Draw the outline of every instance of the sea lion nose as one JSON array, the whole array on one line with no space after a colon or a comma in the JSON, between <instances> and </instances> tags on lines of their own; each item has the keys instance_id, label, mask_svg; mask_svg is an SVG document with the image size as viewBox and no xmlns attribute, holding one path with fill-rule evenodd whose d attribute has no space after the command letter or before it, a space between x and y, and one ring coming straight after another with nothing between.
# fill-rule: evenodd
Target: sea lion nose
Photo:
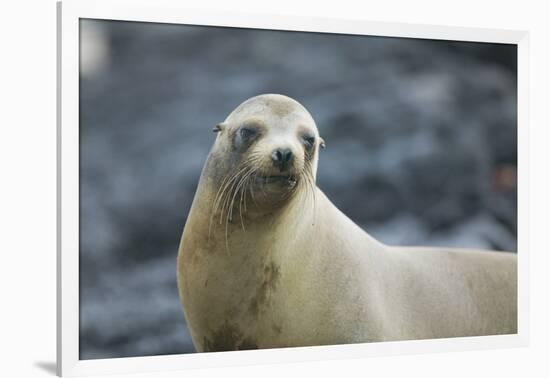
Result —
<instances>
[{"instance_id":1,"label":"sea lion nose","mask_svg":"<svg viewBox=\"0 0 550 378\"><path fill-rule=\"evenodd\" d=\"M277 148L272 152L271 157L274 165L282 172L288 168L293 159L292 151L288 148Z\"/></svg>"}]
</instances>

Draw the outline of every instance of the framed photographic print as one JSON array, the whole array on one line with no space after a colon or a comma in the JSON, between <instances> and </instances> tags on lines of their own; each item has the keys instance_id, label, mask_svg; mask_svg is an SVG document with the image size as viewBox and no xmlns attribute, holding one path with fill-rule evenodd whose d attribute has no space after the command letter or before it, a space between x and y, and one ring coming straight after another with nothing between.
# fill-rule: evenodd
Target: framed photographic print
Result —
<instances>
[{"instance_id":1,"label":"framed photographic print","mask_svg":"<svg viewBox=\"0 0 550 378\"><path fill-rule=\"evenodd\" d=\"M526 244L527 122L526 86L528 37L526 32L293 17L189 10L172 1L103 2L75 1L58 4L58 375L69 376L174 370L192 368L520 346L528 344L528 248Z\"/></svg>"}]
</instances>

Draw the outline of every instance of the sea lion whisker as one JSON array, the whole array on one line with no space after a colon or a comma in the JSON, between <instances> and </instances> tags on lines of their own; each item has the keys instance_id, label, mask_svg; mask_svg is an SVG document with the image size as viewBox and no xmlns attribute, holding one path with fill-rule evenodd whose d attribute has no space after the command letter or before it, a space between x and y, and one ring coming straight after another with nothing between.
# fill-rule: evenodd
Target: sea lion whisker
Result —
<instances>
[{"instance_id":1,"label":"sea lion whisker","mask_svg":"<svg viewBox=\"0 0 550 378\"><path fill-rule=\"evenodd\" d=\"M316 187L314 178L313 177L311 164L308 162L306 162L305 167L303 174L305 178L305 183L304 183L307 189L306 190L308 196L311 195L311 202L313 206L313 224L314 224L316 216L316 204L315 187Z\"/></svg>"},{"instance_id":2,"label":"sea lion whisker","mask_svg":"<svg viewBox=\"0 0 550 378\"><path fill-rule=\"evenodd\" d=\"M226 207L229 211L228 202L231 197L232 192L234 187L238 180L241 176L249 167L244 167L234 174L232 178L228 183L224 191L223 196L220 200L221 205L220 220L220 224L222 224L222 221Z\"/></svg>"},{"instance_id":3,"label":"sea lion whisker","mask_svg":"<svg viewBox=\"0 0 550 378\"><path fill-rule=\"evenodd\" d=\"M232 185L230 190L228 192L229 194L224 204L224 208L227 207L227 214L225 218L225 239L226 253L231 254L229 247L228 236L229 223L232 218L233 205L232 204L234 200L235 196L237 192L236 187L240 181L235 181ZM248 168L250 167L245 167Z\"/></svg>"},{"instance_id":4,"label":"sea lion whisker","mask_svg":"<svg viewBox=\"0 0 550 378\"><path fill-rule=\"evenodd\" d=\"M235 206L234 201L235 203L236 195L240 193L241 195L239 203L239 212L241 224L243 231L245 230L244 226L244 222L242 216L242 201L243 191L244 187L243 186L246 182L248 176L252 170L251 168L250 170L246 172L238 183L234 193L233 196L231 203L231 214L232 214Z\"/></svg>"},{"instance_id":5,"label":"sea lion whisker","mask_svg":"<svg viewBox=\"0 0 550 378\"><path fill-rule=\"evenodd\" d=\"M258 205L258 203L256 201L255 195L254 192L254 187L253 185L249 185L249 188L251 195L252 200L257 207ZM251 178L251 182L256 180L258 176L257 171L259 170L256 170Z\"/></svg>"},{"instance_id":6,"label":"sea lion whisker","mask_svg":"<svg viewBox=\"0 0 550 378\"><path fill-rule=\"evenodd\" d=\"M233 217L232 216L232 208L231 204L233 195L235 191L236 186L238 186L239 180L242 179L242 175L238 175L232 182L231 186L230 187L227 191L227 195L225 201L224 199L223 209L227 211L227 215L229 220L232 221Z\"/></svg>"},{"instance_id":7,"label":"sea lion whisker","mask_svg":"<svg viewBox=\"0 0 550 378\"><path fill-rule=\"evenodd\" d=\"M212 222L212 219L215 215L220 205L223 201L226 191L229 187L232 182L244 169L244 168L236 172L232 172L227 175L222 182L213 202L212 209L211 219L209 227L209 235ZM223 206L220 215L220 225L223 218Z\"/></svg>"},{"instance_id":8,"label":"sea lion whisker","mask_svg":"<svg viewBox=\"0 0 550 378\"><path fill-rule=\"evenodd\" d=\"M210 219L209 222L209 231L208 235L210 240L211 229L213 221L213 219L218 209L220 202L224 195L224 191L226 186L226 183L234 176L232 172L231 172L226 175L222 181L214 199L212 206Z\"/></svg>"},{"instance_id":9,"label":"sea lion whisker","mask_svg":"<svg viewBox=\"0 0 550 378\"><path fill-rule=\"evenodd\" d=\"M230 202L230 206L231 216L232 218L233 212L234 204L236 197L239 193L243 184L247 177L249 175L253 168L252 167L248 167L248 168L241 176L236 182L235 186L233 190L232 198Z\"/></svg>"},{"instance_id":10,"label":"sea lion whisker","mask_svg":"<svg viewBox=\"0 0 550 378\"><path fill-rule=\"evenodd\" d=\"M244 207L245 213L247 209L246 202L246 193L247 185L248 185L250 181L250 177L254 174L255 170L251 169L247 174L243 183L240 191L241 193L239 204L239 210L243 231L245 231L244 223L243 221L242 214L243 204L244 202Z\"/></svg>"}]
</instances>

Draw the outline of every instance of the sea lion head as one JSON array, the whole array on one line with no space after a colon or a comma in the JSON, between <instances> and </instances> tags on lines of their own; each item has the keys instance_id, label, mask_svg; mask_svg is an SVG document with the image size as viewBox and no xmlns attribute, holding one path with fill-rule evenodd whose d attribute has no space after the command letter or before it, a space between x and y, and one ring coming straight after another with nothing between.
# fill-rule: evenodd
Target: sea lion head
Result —
<instances>
[{"instance_id":1,"label":"sea lion head","mask_svg":"<svg viewBox=\"0 0 550 378\"><path fill-rule=\"evenodd\" d=\"M217 200L232 206L243 201L250 200L258 207L268 208L282 205L297 192L314 188L319 148L324 147L324 142L320 136L314 120L307 110L298 102L286 96L275 94L264 94L249 99L241 104L221 123L213 129L218 133L214 147L211 153L212 165L217 168L211 173L218 188ZM230 200L221 197L231 196Z\"/></svg>"}]
</instances>

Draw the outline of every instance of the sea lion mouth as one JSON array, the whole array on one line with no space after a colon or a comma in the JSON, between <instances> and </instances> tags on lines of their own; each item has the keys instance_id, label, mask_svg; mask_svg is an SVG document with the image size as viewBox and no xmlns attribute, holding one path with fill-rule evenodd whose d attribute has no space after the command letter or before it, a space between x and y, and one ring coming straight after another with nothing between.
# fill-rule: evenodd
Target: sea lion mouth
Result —
<instances>
[{"instance_id":1,"label":"sea lion mouth","mask_svg":"<svg viewBox=\"0 0 550 378\"><path fill-rule=\"evenodd\" d=\"M283 186L294 187L297 182L297 178L293 176L285 175L268 175L266 176L257 176L255 182L256 184L261 185L266 185L275 184Z\"/></svg>"}]
</instances>

